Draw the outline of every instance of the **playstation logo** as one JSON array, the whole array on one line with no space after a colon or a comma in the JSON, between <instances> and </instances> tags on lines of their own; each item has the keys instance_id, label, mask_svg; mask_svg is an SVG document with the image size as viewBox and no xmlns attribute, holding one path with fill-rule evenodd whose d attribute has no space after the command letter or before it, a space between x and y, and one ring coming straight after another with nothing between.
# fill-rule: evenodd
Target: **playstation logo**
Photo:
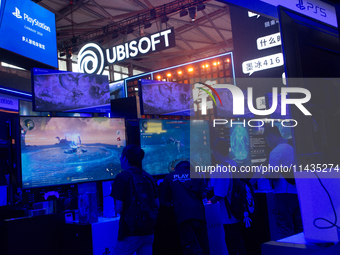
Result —
<instances>
[{"instance_id":1,"label":"playstation logo","mask_svg":"<svg viewBox=\"0 0 340 255\"><path fill-rule=\"evenodd\" d=\"M303 4L303 0L299 0L299 3L295 5L301 10L307 9L306 8Z\"/></svg>"},{"instance_id":2,"label":"playstation logo","mask_svg":"<svg viewBox=\"0 0 340 255\"><path fill-rule=\"evenodd\" d=\"M16 6L15 8L15 12L11 13L17 18L22 19L22 16L20 15L20 11Z\"/></svg>"}]
</instances>

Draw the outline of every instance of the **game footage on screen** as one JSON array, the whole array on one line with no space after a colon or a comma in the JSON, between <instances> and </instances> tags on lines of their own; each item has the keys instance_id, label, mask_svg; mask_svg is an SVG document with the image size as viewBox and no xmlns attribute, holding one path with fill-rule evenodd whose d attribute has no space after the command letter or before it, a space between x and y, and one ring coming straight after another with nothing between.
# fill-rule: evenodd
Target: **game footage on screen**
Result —
<instances>
[{"instance_id":1,"label":"game footage on screen","mask_svg":"<svg viewBox=\"0 0 340 255\"><path fill-rule=\"evenodd\" d=\"M164 120L151 120L141 119L139 123L141 140L141 147L145 152L145 156L143 162L143 168L149 173L153 175L165 174L169 173L178 161L190 159L194 165L210 165L211 161L210 147L209 128L208 122L204 121Z\"/></svg>"},{"instance_id":2,"label":"game footage on screen","mask_svg":"<svg viewBox=\"0 0 340 255\"><path fill-rule=\"evenodd\" d=\"M51 73L38 73L39 69L33 69L38 71L33 71L33 80L35 100L35 111L64 111L71 110L76 112L76 110L96 107L108 104L110 103L110 94L108 76L83 74L69 72ZM93 112L103 112L99 110L90 111Z\"/></svg>"},{"instance_id":3,"label":"game footage on screen","mask_svg":"<svg viewBox=\"0 0 340 255\"><path fill-rule=\"evenodd\" d=\"M143 114L168 115L181 115L190 116L194 115L193 106L193 100L191 94L191 84L180 83L172 82L156 81L146 80L142 79L140 82L142 107Z\"/></svg>"},{"instance_id":4,"label":"game footage on screen","mask_svg":"<svg viewBox=\"0 0 340 255\"><path fill-rule=\"evenodd\" d=\"M52 117L20 117L21 137L21 152L22 178L23 188L47 186L110 179L114 178L120 172L120 155L126 143L125 132L125 123L123 119L98 118L74 118Z\"/></svg>"}]
</instances>

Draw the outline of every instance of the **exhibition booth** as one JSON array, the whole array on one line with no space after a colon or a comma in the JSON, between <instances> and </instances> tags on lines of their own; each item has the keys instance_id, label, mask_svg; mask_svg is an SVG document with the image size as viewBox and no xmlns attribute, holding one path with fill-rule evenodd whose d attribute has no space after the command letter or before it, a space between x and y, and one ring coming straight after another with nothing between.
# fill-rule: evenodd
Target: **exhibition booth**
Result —
<instances>
[{"instance_id":1,"label":"exhibition booth","mask_svg":"<svg viewBox=\"0 0 340 255\"><path fill-rule=\"evenodd\" d=\"M218 1L227 5L232 29L233 50L171 65L116 81L102 74L106 66L125 64L127 60L165 51L176 46L177 32L173 26L105 49L95 41L83 42L77 56L78 72L58 70L58 56L55 15L33 1L8 0L0 2L0 60L30 70L30 79L15 77L0 79L0 143L2 168L0 172L0 254L112 254L118 234L120 215L115 212L112 188L116 176L122 171L120 159L123 149L130 144L138 145L144 150L143 169L154 177L160 192L164 177L173 171L180 161L189 160L193 167L191 178L202 178L209 188L217 162L212 153L213 142L221 138L230 141L229 158L233 159L243 171L240 178L250 180L256 210L251 214L251 226L243 230L246 254L338 254L340 250L337 216L340 211L340 201L338 183L340 164L340 138L337 127L340 122L340 83L337 78L340 68L340 44L336 16L337 6L325 1L271 1ZM266 126L276 126L285 142L294 148L294 163L287 167L288 177L296 187L304 231L282 239L278 237L274 185L276 179L264 178L267 171L271 149L265 138ZM213 255L228 254L225 242L220 203L211 203L209 196L204 203L210 251ZM169 254L177 244L174 214L161 207L155 232L154 254ZM192 8L208 1L189 1ZM153 15L146 22L156 20L157 14ZM14 39L5 36L11 32Z\"/></svg>"}]
</instances>

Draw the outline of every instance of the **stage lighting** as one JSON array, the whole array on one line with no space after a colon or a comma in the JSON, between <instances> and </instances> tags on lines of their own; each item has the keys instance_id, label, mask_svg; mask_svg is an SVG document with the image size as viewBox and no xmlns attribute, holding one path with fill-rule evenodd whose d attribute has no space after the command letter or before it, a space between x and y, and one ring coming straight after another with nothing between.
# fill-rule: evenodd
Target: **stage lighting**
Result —
<instances>
[{"instance_id":1,"label":"stage lighting","mask_svg":"<svg viewBox=\"0 0 340 255\"><path fill-rule=\"evenodd\" d=\"M169 18L167 16L163 16L161 19L161 23L165 23L169 21Z\"/></svg>"},{"instance_id":2,"label":"stage lighting","mask_svg":"<svg viewBox=\"0 0 340 255\"><path fill-rule=\"evenodd\" d=\"M205 9L205 5L204 4L200 4L198 5L197 6L197 11L201 11Z\"/></svg>"},{"instance_id":3,"label":"stage lighting","mask_svg":"<svg viewBox=\"0 0 340 255\"><path fill-rule=\"evenodd\" d=\"M186 9L182 9L180 12L180 17L182 17L188 15L188 11Z\"/></svg>"},{"instance_id":4,"label":"stage lighting","mask_svg":"<svg viewBox=\"0 0 340 255\"><path fill-rule=\"evenodd\" d=\"M129 26L126 31L127 34L130 34L134 32L133 28L130 26Z\"/></svg>"},{"instance_id":5,"label":"stage lighting","mask_svg":"<svg viewBox=\"0 0 340 255\"><path fill-rule=\"evenodd\" d=\"M189 10L189 15L192 21L195 21L196 17L196 7L191 7L187 10Z\"/></svg>"},{"instance_id":6,"label":"stage lighting","mask_svg":"<svg viewBox=\"0 0 340 255\"><path fill-rule=\"evenodd\" d=\"M150 28L152 25L150 22L148 22L144 24L144 29Z\"/></svg>"}]
</instances>

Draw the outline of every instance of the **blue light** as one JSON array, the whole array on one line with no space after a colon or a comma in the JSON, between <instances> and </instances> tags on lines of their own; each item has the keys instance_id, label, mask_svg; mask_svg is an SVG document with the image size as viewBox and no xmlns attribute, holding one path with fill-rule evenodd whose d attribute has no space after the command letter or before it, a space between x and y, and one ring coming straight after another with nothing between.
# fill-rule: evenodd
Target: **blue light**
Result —
<instances>
[{"instance_id":1,"label":"blue light","mask_svg":"<svg viewBox=\"0 0 340 255\"><path fill-rule=\"evenodd\" d=\"M29 96L27 97L32 97L32 95L27 93L17 91L9 89L1 88L0 89L0 90L7 91L11 93L22 95Z\"/></svg>"}]
</instances>

